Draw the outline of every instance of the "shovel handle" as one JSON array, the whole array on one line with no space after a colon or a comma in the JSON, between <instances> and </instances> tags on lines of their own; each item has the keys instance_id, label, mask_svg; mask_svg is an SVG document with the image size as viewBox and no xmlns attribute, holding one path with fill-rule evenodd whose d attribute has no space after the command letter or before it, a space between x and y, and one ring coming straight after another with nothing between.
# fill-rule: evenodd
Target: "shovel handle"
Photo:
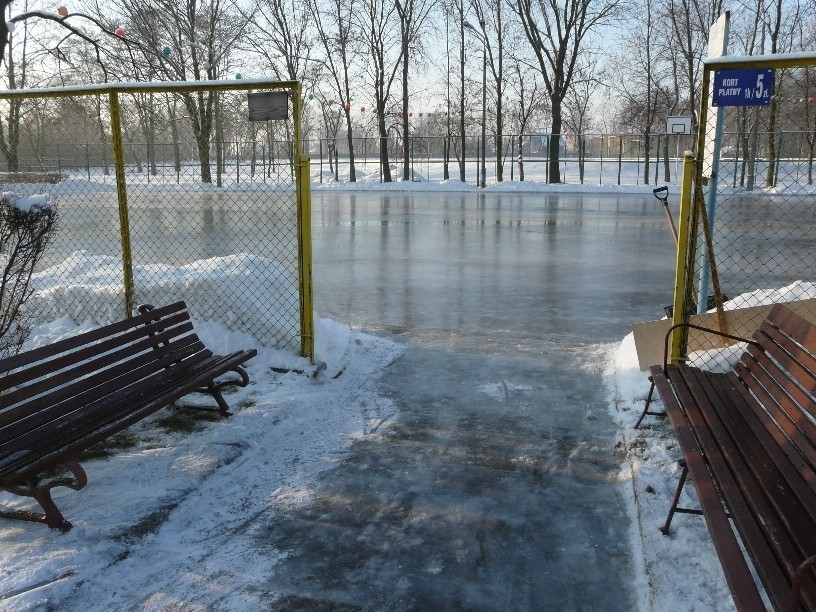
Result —
<instances>
[{"instance_id":1,"label":"shovel handle","mask_svg":"<svg viewBox=\"0 0 816 612\"><path fill-rule=\"evenodd\" d=\"M657 199L661 201L664 207L664 211L669 222L671 231L676 244L678 243L678 234L671 212L668 205L668 186L664 186L653 189L653 193Z\"/></svg>"}]
</instances>

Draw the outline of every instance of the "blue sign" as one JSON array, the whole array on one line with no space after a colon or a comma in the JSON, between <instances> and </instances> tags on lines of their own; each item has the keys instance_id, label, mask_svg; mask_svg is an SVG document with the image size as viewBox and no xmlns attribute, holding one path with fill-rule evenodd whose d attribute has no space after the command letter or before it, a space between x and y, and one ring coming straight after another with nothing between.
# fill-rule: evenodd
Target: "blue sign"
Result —
<instances>
[{"instance_id":1,"label":"blue sign","mask_svg":"<svg viewBox=\"0 0 816 612\"><path fill-rule=\"evenodd\" d=\"M765 106L770 104L770 99L773 94L774 78L774 69L740 69L738 70L722 70L714 73L713 106Z\"/></svg>"}]
</instances>

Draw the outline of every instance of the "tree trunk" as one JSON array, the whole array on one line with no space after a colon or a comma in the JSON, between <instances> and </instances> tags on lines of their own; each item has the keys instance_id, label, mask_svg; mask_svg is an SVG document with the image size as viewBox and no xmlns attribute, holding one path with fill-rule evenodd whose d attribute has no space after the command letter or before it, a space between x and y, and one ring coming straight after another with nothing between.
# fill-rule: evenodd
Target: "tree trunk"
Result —
<instances>
[{"instance_id":1,"label":"tree trunk","mask_svg":"<svg viewBox=\"0 0 816 612\"><path fill-rule=\"evenodd\" d=\"M205 136L199 132L195 137L196 141L200 165L200 175L202 183L212 183L212 179L210 163L210 152L209 133Z\"/></svg>"},{"instance_id":2,"label":"tree trunk","mask_svg":"<svg viewBox=\"0 0 816 612\"><path fill-rule=\"evenodd\" d=\"M646 129L644 132L644 184L648 185L650 181L650 147L651 141L650 134L650 130Z\"/></svg>"},{"instance_id":3,"label":"tree trunk","mask_svg":"<svg viewBox=\"0 0 816 612\"><path fill-rule=\"evenodd\" d=\"M465 167L466 153L465 120L465 53L464 30L464 15L462 1L460 0L459 5L460 35L460 106L459 110L460 116L460 156L459 160L460 174L460 180L465 183L466 177Z\"/></svg>"},{"instance_id":4,"label":"tree trunk","mask_svg":"<svg viewBox=\"0 0 816 612\"><path fill-rule=\"evenodd\" d=\"M351 110L349 106L349 110L344 110L345 114L347 130L347 137L349 161L349 182L356 182L356 178L355 159L353 137L353 133L351 117Z\"/></svg>"},{"instance_id":5,"label":"tree trunk","mask_svg":"<svg viewBox=\"0 0 816 612\"><path fill-rule=\"evenodd\" d=\"M775 185L777 158L776 127L777 109L776 98L772 98L770 102L769 111L768 144L768 164L765 185L770 188Z\"/></svg>"},{"instance_id":6,"label":"tree trunk","mask_svg":"<svg viewBox=\"0 0 816 612\"><path fill-rule=\"evenodd\" d=\"M496 156L496 182L503 182L503 139L502 100L501 84L497 85L496 128L496 136L495 140Z\"/></svg>"},{"instance_id":7,"label":"tree trunk","mask_svg":"<svg viewBox=\"0 0 816 612\"><path fill-rule=\"evenodd\" d=\"M405 32L403 33L402 40L402 51L403 55L402 74L402 111L403 115L402 120L403 142L403 180L407 182L411 180L410 169L410 145L408 105L408 94L409 96L408 83L409 51L408 38Z\"/></svg>"},{"instance_id":8,"label":"tree trunk","mask_svg":"<svg viewBox=\"0 0 816 612\"><path fill-rule=\"evenodd\" d=\"M383 101L377 104L378 111L377 118L380 144L379 148L380 152L380 163L382 171L382 178L383 182L390 183L392 179L389 162L388 147L388 140L387 129L385 121L385 105Z\"/></svg>"},{"instance_id":9,"label":"tree trunk","mask_svg":"<svg viewBox=\"0 0 816 612\"><path fill-rule=\"evenodd\" d=\"M555 184L561 183L559 160L562 123L561 108L561 101L556 98L552 100L552 127L548 145L548 183Z\"/></svg>"}]
</instances>

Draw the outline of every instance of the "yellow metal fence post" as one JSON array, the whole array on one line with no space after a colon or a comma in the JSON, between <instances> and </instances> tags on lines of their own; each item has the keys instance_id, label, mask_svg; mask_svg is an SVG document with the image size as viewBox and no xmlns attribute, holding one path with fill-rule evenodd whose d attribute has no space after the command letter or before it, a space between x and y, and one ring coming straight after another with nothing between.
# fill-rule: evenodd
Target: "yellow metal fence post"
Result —
<instances>
[{"instance_id":1,"label":"yellow metal fence post","mask_svg":"<svg viewBox=\"0 0 816 612\"><path fill-rule=\"evenodd\" d=\"M676 265L676 276L674 293L672 325L685 322L688 303L689 262L693 260L691 239L692 235L691 228L693 221L693 178L695 166L693 154L687 150L684 154L680 195L680 204L678 234L678 243ZM677 363L682 355L686 352L687 338L687 333L682 330L676 330L672 336L670 359L671 363Z\"/></svg>"},{"instance_id":2,"label":"yellow metal fence post","mask_svg":"<svg viewBox=\"0 0 816 612\"><path fill-rule=\"evenodd\" d=\"M312 289L312 252L311 229L310 168L310 158L303 155L302 147L301 114L302 105L300 84L298 81L293 88L294 144L297 171L295 175L297 204L298 250L298 273L299 277L301 354L314 362L314 331Z\"/></svg>"},{"instance_id":3,"label":"yellow metal fence post","mask_svg":"<svg viewBox=\"0 0 816 612\"><path fill-rule=\"evenodd\" d=\"M112 142L119 209L120 231L122 251L123 273L125 297L125 314L127 318L131 317L134 309L134 299L135 285L133 275L133 266L132 261L128 210L122 135L121 130L121 111L117 92L111 91L109 95L109 104L111 119Z\"/></svg>"}]
</instances>

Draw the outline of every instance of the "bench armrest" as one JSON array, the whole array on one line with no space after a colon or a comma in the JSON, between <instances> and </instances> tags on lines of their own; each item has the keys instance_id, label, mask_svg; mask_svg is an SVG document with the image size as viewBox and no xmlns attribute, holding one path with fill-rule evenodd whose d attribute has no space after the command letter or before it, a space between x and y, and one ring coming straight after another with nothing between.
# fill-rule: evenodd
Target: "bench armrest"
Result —
<instances>
[{"instance_id":1,"label":"bench armrest","mask_svg":"<svg viewBox=\"0 0 816 612\"><path fill-rule=\"evenodd\" d=\"M799 601L801 593L801 582L804 572L815 564L816 564L816 554L804 560L797 568L793 578L788 608L789 612L798 612L799 608Z\"/></svg>"},{"instance_id":2,"label":"bench armrest","mask_svg":"<svg viewBox=\"0 0 816 612\"><path fill-rule=\"evenodd\" d=\"M663 367L664 373L667 369L671 338L672 334L676 329L683 328L694 329L734 340L748 343L758 347L760 346L757 342L751 339L742 337L727 333L718 330L697 325L690 323L680 323L670 327L666 334L664 344L664 350Z\"/></svg>"}]
</instances>

